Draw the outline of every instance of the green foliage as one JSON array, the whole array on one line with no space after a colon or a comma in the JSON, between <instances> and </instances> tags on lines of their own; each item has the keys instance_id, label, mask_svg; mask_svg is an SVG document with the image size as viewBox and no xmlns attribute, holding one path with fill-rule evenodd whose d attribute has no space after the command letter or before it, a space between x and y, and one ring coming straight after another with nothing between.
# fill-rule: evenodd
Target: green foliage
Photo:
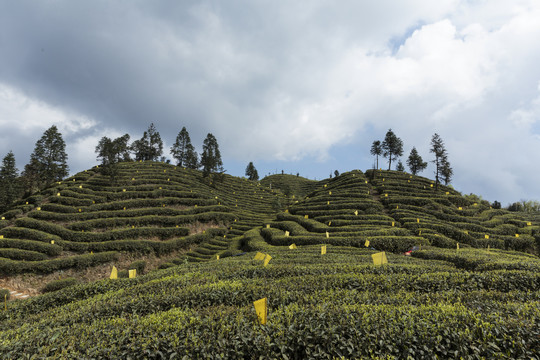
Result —
<instances>
[{"instance_id":1,"label":"green foliage","mask_svg":"<svg viewBox=\"0 0 540 360\"><path fill-rule=\"evenodd\" d=\"M192 169L196 169L199 167L198 160L198 156L193 145L192 145L190 137L185 127L183 127L177 136L175 142L170 150L173 156L177 161L177 165L186 167Z\"/></svg>"},{"instance_id":2,"label":"green foliage","mask_svg":"<svg viewBox=\"0 0 540 360\"><path fill-rule=\"evenodd\" d=\"M128 268L131 269L135 269L137 270L137 274L140 275L144 274L144 271L146 267L146 261L142 260L138 260L131 263Z\"/></svg>"},{"instance_id":3,"label":"green foliage","mask_svg":"<svg viewBox=\"0 0 540 360\"><path fill-rule=\"evenodd\" d=\"M406 163L410 170L413 175L416 175L424 170L427 166L427 162L424 162L422 158L417 151L415 147L413 147L408 158Z\"/></svg>"},{"instance_id":4,"label":"green foliage","mask_svg":"<svg viewBox=\"0 0 540 360\"><path fill-rule=\"evenodd\" d=\"M54 280L46 284L41 291L42 293L46 293L56 291L72 286L76 285L80 283L80 281L75 278L71 277L63 279L55 280Z\"/></svg>"},{"instance_id":5,"label":"green foliage","mask_svg":"<svg viewBox=\"0 0 540 360\"><path fill-rule=\"evenodd\" d=\"M378 169L379 168L378 163L378 157L382 155L383 153L383 151L381 143L379 140L377 140L373 142L370 150L371 155L376 156L376 167L374 168Z\"/></svg>"},{"instance_id":6,"label":"green foliage","mask_svg":"<svg viewBox=\"0 0 540 360\"><path fill-rule=\"evenodd\" d=\"M403 143L401 139L395 135L393 131L389 129L386 134L384 140L381 145L381 148L383 152L383 156L388 159L389 166L388 169L390 171L392 160L396 160L403 155Z\"/></svg>"},{"instance_id":7,"label":"green foliage","mask_svg":"<svg viewBox=\"0 0 540 360\"><path fill-rule=\"evenodd\" d=\"M210 132L205 139L203 143L203 152L201 158L201 165L203 169L203 175L204 177L208 176L212 173L223 173L224 171L218 143L216 138Z\"/></svg>"},{"instance_id":8,"label":"green foliage","mask_svg":"<svg viewBox=\"0 0 540 360\"><path fill-rule=\"evenodd\" d=\"M245 173L249 180L253 181L257 181L259 178L258 172L257 171L253 163L254 162L250 162L246 168Z\"/></svg>"},{"instance_id":9,"label":"green foliage","mask_svg":"<svg viewBox=\"0 0 540 360\"><path fill-rule=\"evenodd\" d=\"M148 129L143 134L142 138L133 142L131 146L132 151L135 153L135 160L137 161L141 160L146 161L156 161L162 156L163 152L163 143L161 139L160 135L157 131L153 123L151 123Z\"/></svg>"},{"instance_id":10,"label":"green foliage","mask_svg":"<svg viewBox=\"0 0 540 360\"><path fill-rule=\"evenodd\" d=\"M0 301L9 300L10 300L10 295L11 295L9 290L8 289L0 288Z\"/></svg>"},{"instance_id":11,"label":"green foliage","mask_svg":"<svg viewBox=\"0 0 540 360\"><path fill-rule=\"evenodd\" d=\"M113 140L107 137L102 137L95 149L97 155L97 159L101 161L101 173L109 176L114 180L118 175L118 168L117 164L122 161L131 161L129 152L130 148L128 144L130 137L128 134L122 136Z\"/></svg>"},{"instance_id":12,"label":"green foliage","mask_svg":"<svg viewBox=\"0 0 540 360\"><path fill-rule=\"evenodd\" d=\"M26 184L26 191L33 192L36 188L40 189L53 182L61 180L68 175L69 169L67 163L67 155L65 151L65 143L56 126L53 125L45 131L42 137L37 141L29 163L25 167L23 174Z\"/></svg>"}]
</instances>

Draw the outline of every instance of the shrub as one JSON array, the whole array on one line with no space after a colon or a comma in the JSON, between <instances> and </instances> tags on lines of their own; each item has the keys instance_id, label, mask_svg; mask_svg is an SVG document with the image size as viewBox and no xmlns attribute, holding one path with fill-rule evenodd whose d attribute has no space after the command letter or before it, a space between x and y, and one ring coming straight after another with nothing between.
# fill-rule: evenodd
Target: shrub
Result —
<instances>
[{"instance_id":1,"label":"shrub","mask_svg":"<svg viewBox=\"0 0 540 360\"><path fill-rule=\"evenodd\" d=\"M71 286L79 284L80 282L79 280L71 277L67 278L58 280L54 280L46 284L41 291L43 293L51 292L60 290L61 289Z\"/></svg>"},{"instance_id":2,"label":"shrub","mask_svg":"<svg viewBox=\"0 0 540 360\"><path fill-rule=\"evenodd\" d=\"M5 298L5 300L9 300L11 295L9 290L8 289L0 288L0 299L2 302Z\"/></svg>"},{"instance_id":3,"label":"shrub","mask_svg":"<svg viewBox=\"0 0 540 360\"><path fill-rule=\"evenodd\" d=\"M128 269L136 269L138 275L142 275L144 272L146 265L146 261L142 260L138 260L138 261L133 262L129 265Z\"/></svg>"}]
</instances>

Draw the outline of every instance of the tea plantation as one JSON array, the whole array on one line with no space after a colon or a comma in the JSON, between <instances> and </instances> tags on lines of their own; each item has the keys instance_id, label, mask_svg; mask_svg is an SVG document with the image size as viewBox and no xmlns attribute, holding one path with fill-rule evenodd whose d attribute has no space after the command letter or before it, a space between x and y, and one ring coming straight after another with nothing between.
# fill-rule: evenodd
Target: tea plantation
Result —
<instances>
[{"instance_id":1,"label":"tea plantation","mask_svg":"<svg viewBox=\"0 0 540 360\"><path fill-rule=\"evenodd\" d=\"M40 272L71 266L91 266L102 261L114 266L115 256L127 251L165 254L173 249L192 249L167 268L130 279L104 279L90 284L77 284L25 300L10 301L0 313L0 357L10 359L38 358L295 359L461 359L540 359L540 272L539 245L534 235L540 223L536 216L491 209L486 203L475 203L448 187L434 187L429 179L392 171L349 172L332 179L316 182L288 175L273 175L258 183L227 176L221 182L202 178L199 172L158 163L123 163L119 179L115 185L93 168L37 194L2 216L1 273ZM267 298L267 322L261 325L252 302ZM372 255L385 250L389 264L374 266Z\"/></svg>"}]
</instances>

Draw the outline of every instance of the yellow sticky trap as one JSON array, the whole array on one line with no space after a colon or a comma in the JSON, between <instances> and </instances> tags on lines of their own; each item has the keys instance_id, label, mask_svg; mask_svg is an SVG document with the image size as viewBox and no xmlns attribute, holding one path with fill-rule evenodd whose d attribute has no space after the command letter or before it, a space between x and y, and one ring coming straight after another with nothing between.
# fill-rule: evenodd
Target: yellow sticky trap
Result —
<instances>
[{"instance_id":1,"label":"yellow sticky trap","mask_svg":"<svg viewBox=\"0 0 540 360\"><path fill-rule=\"evenodd\" d=\"M447 195L449 195L449 192L444 193Z\"/></svg>"},{"instance_id":2,"label":"yellow sticky trap","mask_svg":"<svg viewBox=\"0 0 540 360\"><path fill-rule=\"evenodd\" d=\"M330 201L327 201L327 205L330 205Z\"/></svg>"},{"instance_id":3,"label":"yellow sticky trap","mask_svg":"<svg viewBox=\"0 0 540 360\"><path fill-rule=\"evenodd\" d=\"M284 212L286 213L289 213L289 210L287 209L286 208Z\"/></svg>"},{"instance_id":4,"label":"yellow sticky trap","mask_svg":"<svg viewBox=\"0 0 540 360\"><path fill-rule=\"evenodd\" d=\"M468 235L469 234L468 230L465 230L464 233Z\"/></svg>"},{"instance_id":5,"label":"yellow sticky trap","mask_svg":"<svg viewBox=\"0 0 540 360\"><path fill-rule=\"evenodd\" d=\"M366 179L365 183L367 184L368 182Z\"/></svg>"},{"instance_id":6,"label":"yellow sticky trap","mask_svg":"<svg viewBox=\"0 0 540 360\"><path fill-rule=\"evenodd\" d=\"M0 235L0 239L3 239L4 237L4 235Z\"/></svg>"},{"instance_id":7,"label":"yellow sticky trap","mask_svg":"<svg viewBox=\"0 0 540 360\"><path fill-rule=\"evenodd\" d=\"M388 195L389 194L385 193L385 197L388 197Z\"/></svg>"},{"instance_id":8,"label":"yellow sticky trap","mask_svg":"<svg viewBox=\"0 0 540 360\"><path fill-rule=\"evenodd\" d=\"M369 247L370 243L370 241L368 240L366 240L364 245L365 247Z\"/></svg>"},{"instance_id":9,"label":"yellow sticky trap","mask_svg":"<svg viewBox=\"0 0 540 360\"><path fill-rule=\"evenodd\" d=\"M324 184L325 189L327 186L327 184Z\"/></svg>"},{"instance_id":10,"label":"yellow sticky trap","mask_svg":"<svg viewBox=\"0 0 540 360\"><path fill-rule=\"evenodd\" d=\"M358 210L355 210L354 214L357 216L358 214Z\"/></svg>"},{"instance_id":11,"label":"yellow sticky trap","mask_svg":"<svg viewBox=\"0 0 540 360\"><path fill-rule=\"evenodd\" d=\"M329 233L330 232L326 231L326 238L329 238Z\"/></svg>"},{"instance_id":12,"label":"yellow sticky trap","mask_svg":"<svg viewBox=\"0 0 540 360\"><path fill-rule=\"evenodd\" d=\"M385 252L378 252L380 253L373 254L371 255L373 260L374 265L380 266L379 265L387 264L388 262Z\"/></svg>"},{"instance_id":13,"label":"yellow sticky trap","mask_svg":"<svg viewBox=\"0 0 540 360\"><path fill-rule=\"evenodd\" d=\"M50 240L52 241L49 243L54 244L54 240Z\"/></svg>"},{"instance_id":14,"label":"yellow sticky trap","mask_svg":"<svg viewBox=\"0 0 540 360\"><path fill-rule=\"evenodd\" d=\"M430 184L430 187L433 188L433 184Z\"/></svg>"},{"instance_id":15,"label":"yellow sticky trap","mask_svg":"<svg viewBox=\"0 0 540 360\"><path fill-rule=\"evenodd\" d=\"M330 226L332 222L330 221L329 220L328 226Z\"/></svg>"},{"instance_id":16,"label":"yellow sticky trap","mask_svg":"<svg viewBox=\"0 0 540 360\"><path fill-rule=\"evenodd\" d=\"M259 252L257 252L254 257L254 260L264 260L265 256L263 253Z\"/></svg>"},{"instance_id":17,"label":"yellow sticky trap","mask_svg":"<svg viewBox=\"0 0 540 360\"><path fill-rule=\"evenodd\" d=\"M477 203L473 203L473 206L477 206L478 204Z\"/></svg>"},{"instance_id":18,"label":"yellow sticky trap","mask_svg":"<svg viewBox=\"0 0 540 360\"><path fill-rule=\"evenodd\" d=\"M310 218L309 217L307 214L303 217L306 219Z\"/></svg>"},{"instance_id":19,"label":"yellow sticky trap","mask_svg":"<svg viewBox=\"0 0 540 360\"><path fill-rule=\"evenodd\" d=\"M164 173L166 173L166 170L164 170Z\"/></svg>"},{"instance_id":20,"label":"yellow sticky trap","mask_svg":"<svg viewBox=\"0 0 540 360\"><path fill-rule=\"evenodd\" d=\"M392 228L393 227L395 226L395 222L390 223L392 224Z\"/></svg>"},{"instance_id":21,"label":"yellow sticky trap","mask_svg":"<svg viewBox=\"0 0 540 360\"><path fill-rule=\"evenodd\" d=\"M60 191L59 193L58 191L57 196L61 196Z\"/></svg>"},{"instance_id":22,"label":"yellow sticky trap","mask_svg":"<svg viewBox=\"0 0 540 360\"><path fill-rule=\"evenodd\" d=\"M28 205L28 201L27 200L26 205Z\"/></svg>"},{"instance_id":23,"label":"yellow sticky trap","mask_svg":"<svg viewBox=\"0 0 540 360\"><path fill-rule=\"evenodd\" d=\"M129 272L129 278L135 278L136 276L136 269L130 269Z\"/></svg>"},{"instance_id":24,"label":"yellow sticky trap","mask_svg":"<svg viewBox=\"0 0 540 360\"><path fill-rule=\"evenodd\" d=\"M266 228L270 228L270 224L266 224Z\"/></svg>"},{"instance_id":25,"label":"yellow sticky trap","mask_svg":"<svg viewBox=\"0 0 540 360\"><path fill-rule=\"evenodd\" d=\"M123 210L126 210L126 207L123 207Z\"/></svg>"},{"instance_id":26,"label":"yellow sticky trap","mask_svg":"<svg viewBox=\"0 0 540 360\"><path fill-rule=\"evenodd\" d=\"M396 205L396 210L400 208L398 207L400 206Z\"/></svg>"},{"instance_id":27,"label":"yellow sticky trap","mask_svg":"<svg viewBox=\"0 0 540 360\"><path fill-rule=\"evenodd\" d=\"M216 260L219 260L220 259L220 255L216 255Z\"/></svg>"},{"instance_id":28,"label":"yellow sticky trap","mask_svg":"<svg viewBox=\"0 0 540 360\"><path fill-rule=\"evenodd\" d=\"M265 256L263 266L267 266L270 261L272 258L269 254L265 254L267 255Z\"/></svg>"},{"instance_id":29,"label":"yellow sticky trap","mask_svg":"<svg viewBox=\"0 0 540 360\"><path fill-rule=\"evenodd\" d=\"M329 195L332 195L332 193L333 192L329 191Z\"/></svg>"},{"instance_id":30,"label":"yellow sticky trap","mask_svg":"<svg viewBox=\"0 0 540 360\"><path fill-rule=\"evenodd\" d=\"M130 179L133 181L136 179L134 178Z\"/></svg>"},{"instance_id":31,"label":"yellow sticky trap","mask_svg":"<svg viewBox=\"0 0 540 360\"><path fill-rule=\"evenodd\" d=\"M169 177L167 180L168 181L170 181Z\"/></svg>"},{"instance_id":32,"label":"yellow sticky trap","mask_svg":"<svg viewBox=\"0 0 540 360\"><path fill-rule=\"evenodd\" d=\"M458 210L462 210L462 207L458 207Z\"/></svg>"},{"instance_id":33,"label":"yellow sticky trap","mask_svg":"<svg viewBox=\"0 0 540 360\"><path fill-rule=\"evenodd\" d=\"M420 221L419 217L418 219L417 217L417 223L421 222Z\"/></svg>"},{"instance_id":34,"label":"yellow sticky trap","mask_svg":"<svg viewBox=\"0 0 540 360\"><path fill-rule=\"evenodd\" d=\"M134 224L133 226L132 224L132 228L135 228Z\"/></svg>"},{"instance_id":35,"label":"yellow sticky trap","mask_svg":"<svg viewBox=\"0 0 540 360\"><path fill-rule=\"evenodd\" d=\"M117 274L118 272L116 267L114 265L113 267L110 275L110 279L117 279L118 274Z\"/></svg>"},{"instance_id":36,"label":"yellow sticky trap","mask_svg":"<svg viewBox=\"0 0 540 360\"><path fill-rule=\"evenodd\" d=\"M285 231L285 237L289 237L289 233L290 235L289 231Z\"/></svg>"},{"instance_id":37,"label":"yellow sticky trap","mask_svg":"<svg viewBox=\"0 0 540 360\"><path fill-rule=\"evenodd\" d=\"M383 178L382 180L384 183L385 179L385 178Z\"/></svg>"},{"instance_id":38,"label":"yellow sticky trap","mask_svg":"<svg viewBox=\"0 0 540 360\"><path fill-rule=\"evenodd\" d=\"M1 220L5 220L5 217L1 217Z\"/></svg>"},{"instance_id":39,"label":"yellow sticky trap","mask_svg":"<svg viewBox=\"0 0 540 360\"><path fill-rule=\"evenodd\" d=\"M82 212L82 209L79 208L78 211L81 212Z\"/></svg>"},{"instance_id":40,"label":"yellow sticky trap","mask_svg":"<svg viewBox=\"0 0 540 360\"><path fill-rule=\"evenodd\" d=\"M456 250L459 250L460 249L459 244L458 242L456 245Z\"/></svg>"},{"instance_id":41,"label":"yellow sticky trap","mask_svg":"<svg viewBox=\"0 0 540 360\"><path fill-rule=\"evenodd\" d=\"M176 229L177 228L180 226L176 225Z\"/></svg>"},{"instance_id":42,"label":"yellow sticky trap","mask_svg":"<svg viewBox=\"0 0 540 360\"><path fill-rule=\"evenodd\" d=\"M531 222L527 222L527 226L532 226L532 223Z\"/></svg>"},{"instance_id":43,"label":"yellow sticky trap","mask_svg":"<svg viewBox=\"0 0 540 360\"><path fill-rule=\"evenodd\" d=\"M162 190L162 187L159 187L160 190Z\"/></svg>"},{"instance_id":44,"label":"yellow sticky trap","mask_svg":"<svg viewBox=\"0 0 540 360\"><path fill-rule=\"evenodd\" d=\"M82 185L79 185L79 188L82 188Z\"/></svg>"},{"instance_id":45,"label":"yellow sticky trap","mask_svg":"<svg viewBox=\"0 0 540 360\"><path fill-rule=\"evenodd\" d=\"M256 313L259 321L261 325L266 325L267 319L267 298L263 298L258 300L253 303L255 308Z\"/></svg>"},{"instance_id":46,"label":"yellow sticky trap","mask_svg":"<svg viewBox=\"0 0 540 360\"><path fill-rule=\"evenodd\" d=\"M294 250L292 249L297 249L297 247L294 243L290 245L289 248L289 249Z\"/></svg>"},{"instance_id":47,"label":"yellow sticky trap","mask_svg":"<svg viewBox=\"0 0 540 360\"><path fill-rule=\"evenodd\" d=\"M322 255L326 254L327 250L327 249L326 245L322 245L324 246L321 246L321 255Z\"/></svg>"},{"instance_id":48,"label":"yellow sticky trap","mask_svg":"<svg viewBox=\"0 0 540 360\"><path fill-rule=\"evenodd\" d=\"M126 192L126 189L121 190L124 192Z\"/></svg>"},{"instance_id":49,"label":"yellow sticky trap","mask_svg":"<svg viewBox=\"0 0 540 360\"><path fill-rule=\"evenodd\" d=\"M41 210L41 207L37 207L36 210L39 211Z\"/></svg>"},{"instance_id":50,"label":"yellow sticky trap","mask_svg":"<svg viewBox=\"0 0 540 360\"><path fill-rule=\"evenodd\" d=\"M489 239L489 235L487 234L485 234L485 239Z\"/></svg>"},{"instance_id":51,"label":"yellow sticky trap","mask_svg":"<svg viewBox=\"0 0 540 360\"><path fill-rule=\"evenodd\" d=\"M408 183L410 183L410 180L408 180Z\"/></svg>"},{"instance_id":52,"label":"yellow sticky trap","mask_svg":"<svg viewBox=\"0 0 540 360\"><path fill-rule=\"evenodd\" d=\"M519 234L516 233L515 236L517 239L519 236Z\"/></svg>"}]
</instances>

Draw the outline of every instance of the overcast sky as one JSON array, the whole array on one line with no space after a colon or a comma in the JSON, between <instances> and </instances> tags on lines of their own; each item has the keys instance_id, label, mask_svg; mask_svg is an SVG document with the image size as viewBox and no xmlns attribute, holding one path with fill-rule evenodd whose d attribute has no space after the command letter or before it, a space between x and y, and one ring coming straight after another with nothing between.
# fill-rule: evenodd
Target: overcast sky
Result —
<instances>
[{"instance_id":1,"label":"overcast sky","mask_svg":"<svg viewBox=\"0 0 540 360\"><path fill-rule=\"evenodd\" d=\"M433 160L428 148L432 134L437 132L445 142L454 171L453 186L463 193L476 193L491 201L498 200L504 204L522 199L540 199L540 2L503 0L313 1L80 1L70 0L16 1L0 0L0 157L13 149L20 171L28 161L36 141L53 124L58 126L67 144L68 161L72 174L97 164L94 149L102 136L116 137L128 132L132 139L139 139L150 123L154 122L168 150L181 128L185 125L198 152L207 133L213 133L218 141L227 173L243 177L247 163L252 160L261 175L283 171L323 180L335 170L369 169L374 161L368 150L374 140L382 140L389 127L404 141L403 163L414 145L426 161ZM420 175L434 178L432 165Z\"/></svg>"}]
</instances>

